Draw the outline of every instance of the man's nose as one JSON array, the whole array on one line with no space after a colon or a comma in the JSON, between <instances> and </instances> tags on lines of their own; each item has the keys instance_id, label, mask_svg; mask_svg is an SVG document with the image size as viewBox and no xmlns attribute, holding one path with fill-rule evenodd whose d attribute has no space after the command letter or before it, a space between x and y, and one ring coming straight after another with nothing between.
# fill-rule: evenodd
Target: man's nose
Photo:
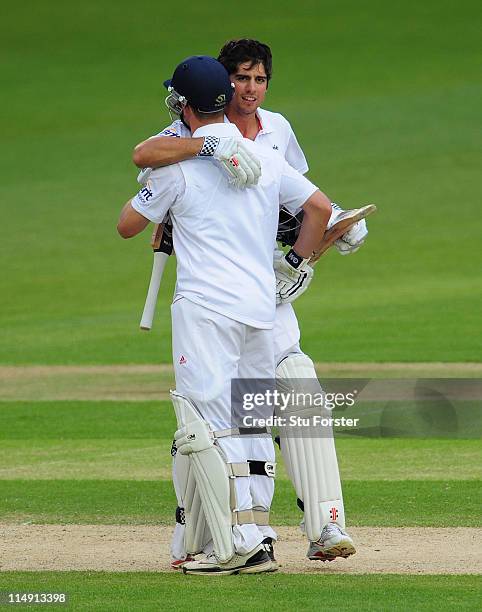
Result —
<instances>
[{"instance_id":1,"label":"man's nose","mask_svg":"<svg viewBox=\"0 0 482 612\"><path fill-rule=\"evenodd\" d=\"M250 78L247 84L247 90L250 92L254 92L255 90L255 80L253 77L251 80Z\"/></svg>"}]
</instances>

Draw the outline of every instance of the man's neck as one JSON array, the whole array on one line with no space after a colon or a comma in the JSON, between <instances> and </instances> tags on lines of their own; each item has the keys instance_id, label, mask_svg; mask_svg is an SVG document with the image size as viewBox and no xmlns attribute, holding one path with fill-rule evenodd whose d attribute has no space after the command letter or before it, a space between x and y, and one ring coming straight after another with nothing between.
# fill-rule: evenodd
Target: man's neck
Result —
<instances>
[{"instance_id":1,"label":"man's neck","mask_svg":"<svg viewBox=\"0 0 482 612\"><path fill-rule=\"evenodd\" d=\"M254 140L260 130L260 126L259 121L255 113L247 115L237 113L228 109L226 115L231 123L235 124L243 136L244 137L249 139Z\"/></svg>"},{"instance_id":2,"label":"man's neck","mask_svg":"<svg viewBox=\"0 0 482 612\"><path fill-rule=\"evenodd\" d=\"M194 116L192 116L190 122L190 129L192 134L199 128L208 125L215 124L224 123L224 116L219 117L221 118L216 118L201 120Z\"/></svg>"}]
</instances>

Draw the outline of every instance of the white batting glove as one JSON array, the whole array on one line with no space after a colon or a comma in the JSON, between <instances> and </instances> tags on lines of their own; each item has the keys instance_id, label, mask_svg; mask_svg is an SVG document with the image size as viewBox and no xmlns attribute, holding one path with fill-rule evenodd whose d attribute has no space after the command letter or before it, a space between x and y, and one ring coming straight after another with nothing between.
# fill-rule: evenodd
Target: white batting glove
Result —
<instances>
[{"instance_id":1,"label":"white batting glove","mask_svg":"<svg viewBox=\"0 0 482 612\"><path fill-rule=\"evenodd\" d=\"M224 170L228 173L230 183L237 188L243 188L256 185L261 175L261 165L258 159L245 145L242 140L232 137L224 138L220 138L213 136L206 136L201 150L198 154L199 157L210 157L219 161Z\"/></svg>"},{"instance_id":2,"label":"white batting glove","mask_svg":"<svg viewBox=\"0 0 482 612\"><path fill-rule=\"evenodd\" d=\"M274 267L276 279L276 304L291 303L306 291L313 277L314 272L312 267L308 265L309 258L304 259L298 255L291 249L286 256L280 251L275 251L274 258Z\"/></svg>"},{"instance_id":3,"label":"white batting glove","mask_svg":"<svg viewBox=\"0 0 482 612\"><path fill-rule=\"evenodd\" d=\"M368 234L368 231L365 219L362 220L353 225L348 231L335 241L334 245L341 255L347 255L356 252L363 244L365 239ZM340 206L335 203L332 203L332 213L326 228L329 229L336 223L340 215L346 212Z\"/></svg>"},{"instance_id":4,"label":"white batting glove","mask_svg":"<svg viewBox=\"0 0 482 612\"><path fill-rule=\"evenodd\" d=\"M137 181L140 185L144 186L146 185L151 173L153 169L150 167L146 167L141 170L138 175L137 180Z\"/></svg>"},{"instance_id":5,"label":"white batting glove","mask_svg":"<svg viewBox=\"0 0 482 612\"><path fill-rule=\"evenodd\" d=\"M213 444L213 436L205 422L201 421L191 421L175 432L174 437L176 448L181 455L187 455L204 450L211 447Z\"/></svg>"}]
</instances>

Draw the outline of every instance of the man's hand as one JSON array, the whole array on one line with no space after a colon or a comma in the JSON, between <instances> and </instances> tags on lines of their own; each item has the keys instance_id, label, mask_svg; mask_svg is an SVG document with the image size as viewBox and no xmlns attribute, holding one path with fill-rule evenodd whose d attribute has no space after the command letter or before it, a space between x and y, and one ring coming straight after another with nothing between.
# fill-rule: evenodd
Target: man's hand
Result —
<instances>
[{"instance_id":1,"label":"man's hand","mask_svg":"<svg viewBox=\"0 0 482 612\"><path fill-rule=\"evenodd\" d=\"M274 256L274 267L276 279L276 304L291 303L306 291L312 279L314 273L313 269L308 263L309 259L304 259L298 255L291 249L286 256L280 251L275 251Z\"/></svg>"},{"instance_id":2,"label":"man's hand","mask_svg":"<svg viewBox=\"0 0 482 612\"><path fill-rule=\"evenodd\" d=\"M362 220L353 225L347 232L334 242L335 247L342 256L356 252L363 244L365 239L368 234L368 231L365 219ZM332 203L332 213L326 229L330 229L338 220L341 215L346 211L335 203Z\"/></svg>"},{"instance_id":3,"label":"man's hand","mask_svg":"<svg viewBox=\"0 0 482 612\"><path fill-rule=\"evenodd\" d=\"M256 185L261 175L261 164L257 157L246 147L242 141L232 137L226 138L220 138L213 136L207 136L201 149L197 156L204 157L211 157L219 161L224 170L228 172L230 183L237 188L242 188Z\"/></svg>"}]
</instances>

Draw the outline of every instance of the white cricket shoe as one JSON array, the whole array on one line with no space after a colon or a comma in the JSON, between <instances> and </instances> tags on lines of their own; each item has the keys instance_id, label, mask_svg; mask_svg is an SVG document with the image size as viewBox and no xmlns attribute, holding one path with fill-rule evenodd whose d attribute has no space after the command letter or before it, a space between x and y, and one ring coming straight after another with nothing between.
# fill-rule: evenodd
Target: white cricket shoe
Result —
<instances>
[{"instance_id":1,"label":"white cricket shoe","mask_svg":"<svg viewBox=\"0 0 482 612\"><path fill-rule=\"evenodd\" d=\"M185 558L181 559L172 559L171 562L171 569L176 570L176 571L182 569L182 567L185 563L189 562L194 561L194 557L188 554Z\"/></svg>"},{"instance_id":2,"label":"white cricket shoe","mask_svg":"<svg viewBox=\"0 0 482 612\"><path fill-rule=\"evenodd\" d=\"M307 557L311 560L331 561L338 557L346 558L356 553L353 541L350 536L335 523L328 523L323 529L319 540L315 542L310 542L307 553Z\"/></svg>"},{"instance_id":3,"label":"white cricket shoe","mask_svg":"<svg viewBox=\"0 0 482 612\"><path fill-rule=\"evenodd\" d=\"M265 548L265 544L260 544L246 555L235 554L230 561L223 563L218 562L213 553L197 561L188 562L182 565L183 574L196 575L225 575L255 573L259 573L272 571L272 562Z\"/></svg>"}]
</instances>

